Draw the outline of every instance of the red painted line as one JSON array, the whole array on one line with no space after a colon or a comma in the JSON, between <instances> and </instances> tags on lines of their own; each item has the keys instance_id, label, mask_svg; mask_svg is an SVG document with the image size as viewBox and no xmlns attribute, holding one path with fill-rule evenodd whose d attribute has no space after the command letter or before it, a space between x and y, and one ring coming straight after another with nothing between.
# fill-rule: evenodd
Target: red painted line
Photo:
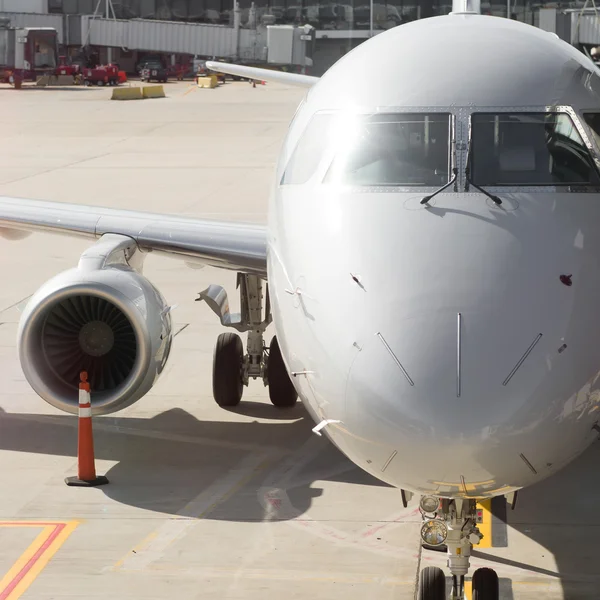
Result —
<instances>
[{"instance_id":1,"label":"red painted line","mask_svg":"<svg viewBox=\"0 0 600 600\"><path fill-rule=\"evenodd\" d=\"M408 514L404 514L396 518L391 521L386 521L375 525L362 534L362 537L365 538L371 537L387 526L392 524L399 523L414 516L419 513L419 509L417 508Z\"/></svg>"},{"instance_id":2,"label":"red painted line","mask_svg":"<svg viewBox=\"0 0 600 600\"><path fill-rule=\"evenodd\" d=\"M38 549L35 553L8 585L0 594L0 600L6 600L20 582L27 574L66 526L65 522L57 524L47 524L50 525L55 525L55 529ZM40 525L44 525L41 522Z\"/></svg>"},{"instance_id":3,"label":"red painted line","mask_svg":"<svg viewBox=\"0 0 600 600\"><path fill-rule=\"evenodd\" d=\"M24 521L26 522L10 521L0 521L0 527L6 525L29 526L52 526L65 525L65 523L50 522Z\"/></svg>"}]
</instances>

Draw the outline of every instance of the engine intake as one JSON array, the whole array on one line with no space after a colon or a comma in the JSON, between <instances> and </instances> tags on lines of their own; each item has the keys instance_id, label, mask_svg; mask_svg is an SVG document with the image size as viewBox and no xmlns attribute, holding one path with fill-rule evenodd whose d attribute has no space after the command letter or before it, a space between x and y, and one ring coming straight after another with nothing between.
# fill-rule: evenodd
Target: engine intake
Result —
<instances>
[{"instance_id":1,"label":"engine intake","mask_svg":"<svg viewBox=\"0 0 600 600\"><path fill-rule=\"evenodd\" d=\"M30 299L21 319L18 336L19 354L24 374L35 391L50 404L65 411L76 414L78 409L78 387L80 371L88 371L93 414L107 414L131 405L149 391L166 364L172 341L170 313L164 299L146 278L131 269L120 266L112 266L99 270L72 269L50 280Z\"/></svg>"},{"instance_id":2,"label":"engine intake","mask_svg":"<svg viewBox=\"0 0 600 600\"><path fill-rule=\"evenodd\" d=\"M46 312L41 331L41 351L47 364L57 377L74 389L78 388L80 370L87 371L91 388L96 392L112 390L123 384L132 372L137 356L137 342L134 329L130 321L120 309L111 302L102 297L79 295L69 297L58 302Z\"/></svg>"}]
</instances>

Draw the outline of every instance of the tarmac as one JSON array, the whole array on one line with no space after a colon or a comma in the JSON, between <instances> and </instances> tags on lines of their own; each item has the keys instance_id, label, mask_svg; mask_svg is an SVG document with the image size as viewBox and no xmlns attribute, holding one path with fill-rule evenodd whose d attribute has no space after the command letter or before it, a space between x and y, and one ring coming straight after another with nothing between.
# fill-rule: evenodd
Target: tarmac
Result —
<instances>
[{"instance_id":1,"label":"tarmac","mask_svg":"<svg viewBox=\"0 0 600 600\"><path fill-rule=\"evenodd\" d=\"M238 409L222 410L212 400L212 350L222 326L205 304L195 302L198 292L213 282L224 286L235 299L235 275L210 268L199 270L168 258L148 257L144 272L173 305L177 336L167 369L149 395L125 411L94 420L97 473L108 476L111 484L96 489L68 488L63 479L76 473L77 419L49 407L30 389L21 372L16 351L16 331L22 304L44 281L75 264L88 242L38 233L18 242L0 239L0 521L0 600L55 600L71 598L224 599L253 600L259 598L373 600L414 598L419 569L429 565L445 566L445 555L420 549L420 520L416 500L404 509L399 492L357 469L324 438L311 434L314 425L301 405L287 411L274 409L261 382L251 383ZM228 83L216 89L200 89L188 82L166 84L166 98L126 102L109 102L112 89L75 87L11 89L0 85L4 118L0 138L0 195L5 195L265 223L268 192L279 148L303 91L272 84ZM486 539L473 553L472 568L489 565L498 571L503 600L600 598L600 572L595 535L600 533L599 491L600 445L596 445L556 476L520 493L514 512L499 503L486 512Z\"/></svg>"}]
</instances>

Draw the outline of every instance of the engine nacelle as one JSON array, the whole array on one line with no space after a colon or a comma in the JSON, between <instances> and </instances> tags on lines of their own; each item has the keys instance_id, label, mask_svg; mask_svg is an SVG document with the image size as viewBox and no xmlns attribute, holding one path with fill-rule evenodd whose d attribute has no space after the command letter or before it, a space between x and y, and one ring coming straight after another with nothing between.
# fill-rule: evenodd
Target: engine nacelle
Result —
<instances>
[{"instance_id":1,"label":"engine nacelle","mask_svg":"<svg viewBox=\"0 0 600 600\"><path fill-rule=\"evenodd\" d=\"M78 267L61 273L43 285L30 299L21 318L18 334L19 357L26 379L39 396L55 407L74 414L78 412L78 388L80 371L88 371L93 414L109 414L133 404L149 391L164 368L170 352L172 337L170 310L163 297L149 281L123 261L110 264L103 255L99 263L97 257L83 255Z\"/></svg>"}]
</instances>

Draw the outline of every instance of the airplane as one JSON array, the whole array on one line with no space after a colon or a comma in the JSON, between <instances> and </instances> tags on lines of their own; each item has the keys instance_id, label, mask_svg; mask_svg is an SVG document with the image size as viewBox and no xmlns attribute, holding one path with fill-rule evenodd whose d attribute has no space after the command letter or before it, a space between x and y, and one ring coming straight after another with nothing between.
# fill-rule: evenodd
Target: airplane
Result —
<instances>
[{"instance_id":1,"label":"airplane","mask_svg":"<svg viewBox=\"0 0 600 600\"><path fill-rule=\"evenodd\" d=\"M481 540L476 501L501 495L514 502L516 492L557 472L598 439L600 412L600 258L600 73L590 59L553 34L513 20L481 15L478 0L456 0L452 13L405 24L366 41L336 63L322 78L212 62L208 68L251 78L302 86L308 90L292 121L276 169L266 227L16 198L0 198L0 234L15 239L34 231L49 231L96 240L79 258L78 266L49 280L29 299L18 328L18 351L24 374L34 391L53 406L75 414L79 371L89 371L94 415L110 413L139 401L164 369L173 339L169 304L143 275L143 261L152 252L237 272L241 313L231 314L226 290L214 284L199 295L230 331L218 337L213 360L213 393L219 406L237 406L249 379L263 379L275 407L291 407L299 396L316 423L315 434L327 436L349 459L377 478L400 489L403 504L417 493L423 521L421 543L446 549L454 599L463 597L472 546ZM422 600L446 599L444 570L429 566L420 572L418 597ZM493 569L479 568L471 579L474 599L498 599L498 578ZM276 333L267 347L263 334L273 320Z\"/></svg>"}]
</instances>

